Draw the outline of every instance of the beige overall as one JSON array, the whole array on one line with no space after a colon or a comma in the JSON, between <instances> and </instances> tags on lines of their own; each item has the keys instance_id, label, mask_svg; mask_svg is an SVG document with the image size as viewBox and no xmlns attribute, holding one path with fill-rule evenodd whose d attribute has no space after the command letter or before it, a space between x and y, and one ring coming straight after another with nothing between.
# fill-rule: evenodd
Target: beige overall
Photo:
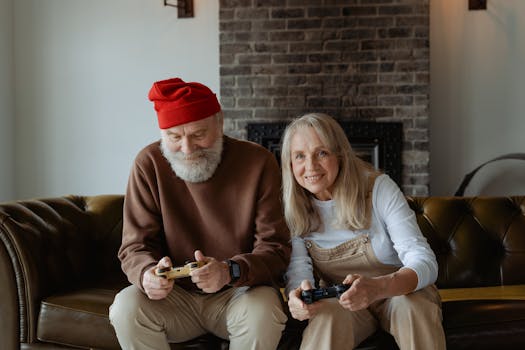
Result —
<instances>
[{"instance_id":1,"label":"beige overall","mask_svg":"<svg viewBox=\"0 0 525 350\"><path fill-rule=\"evenodd\" d=\"M325 304L315 316L311 319L303 334L301 349L324 349L328 350L353 349L380 327L393 335L401 350L416 349L420 350L439 349L445 349L445 338L441 322L442 318L440 297L435 286L431 285L419 291L374 302L367 309L352 311L342 308L335 298L322 300ZM383 264L378 260L373 251L368 235L364 234L331 249L325 249L321 248L311 241L305 240L306 247L312 259L316 274L324 284L329 285L342 282L347 275L351 273L371 277L375 277L391 273L400 268Z\"/></svg>"}]
</instances>

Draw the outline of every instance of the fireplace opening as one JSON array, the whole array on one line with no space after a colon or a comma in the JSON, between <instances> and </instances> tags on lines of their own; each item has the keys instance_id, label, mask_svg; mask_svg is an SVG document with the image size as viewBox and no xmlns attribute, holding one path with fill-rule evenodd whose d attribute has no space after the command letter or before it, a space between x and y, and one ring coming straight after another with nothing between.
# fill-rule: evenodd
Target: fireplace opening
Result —
<instances>
[{"instance_id":1,"label":"fireplace opening","mask_svg":"<svg viewBox=\"0 0 525 350\"><path fill-rule=\"evenodd\" d=\"M355 121L338 121L345 132L349 140L352 147L359 157L370 163L376 168L386 173L401 187L402 185L402 163L401 158L403 138L403 125L399 122L377 122ZM248 140L255 142L263 146L272 152L280 163L280 151L282 134L287 124L284 122L262 122L258 123L248 123L246 128Z\"/></svg>"}]
</instances>

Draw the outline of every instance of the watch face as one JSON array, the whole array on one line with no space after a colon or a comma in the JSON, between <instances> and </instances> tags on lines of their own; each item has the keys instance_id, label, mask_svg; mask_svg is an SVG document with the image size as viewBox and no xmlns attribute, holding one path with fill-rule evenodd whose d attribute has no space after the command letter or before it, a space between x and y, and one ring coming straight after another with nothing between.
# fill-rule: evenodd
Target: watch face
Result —
<instances>
[{"instance_id":1,"label":"watch face","mask_svg":"<svg viewBox=\"0 0 525 350\"><path fill-rule=\"evenodd\" d=\"M230 269L230 273L232 280L236 280L240 278L240 266L235 262L230 260L229 263Z\"/></svg>"}]
</instances>

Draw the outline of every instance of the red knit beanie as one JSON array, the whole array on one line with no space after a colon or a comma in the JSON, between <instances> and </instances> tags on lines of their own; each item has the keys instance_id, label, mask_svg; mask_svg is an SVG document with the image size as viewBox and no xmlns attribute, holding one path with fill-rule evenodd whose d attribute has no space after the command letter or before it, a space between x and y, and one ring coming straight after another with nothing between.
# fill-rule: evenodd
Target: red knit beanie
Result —
<instances>
[{"instance_id":1,"label":"red knit beanie","mask_svg":"<svg viewBox=\"0 0 525 350\"><path fill-rule=\"evenodd\" d=\"M185 82L179 78L169 79L155 82L149 92L148 98L153 102L157 115L160 129L166 129L175 126L203 119L213 115L221 110L220 105L215 95L209 88L202 84L195 82Z\"/></svg>"}]
</instances>

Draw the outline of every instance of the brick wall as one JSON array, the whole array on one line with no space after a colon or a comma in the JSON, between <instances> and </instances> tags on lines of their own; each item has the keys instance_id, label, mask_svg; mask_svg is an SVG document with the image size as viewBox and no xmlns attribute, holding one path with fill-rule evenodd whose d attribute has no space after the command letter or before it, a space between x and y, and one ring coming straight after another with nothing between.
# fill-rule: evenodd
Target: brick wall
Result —
<instances>
[{"instance_id":1,"label":"brick wall","mask_svg":"<svg viewBox=\"0 0 525 350\"><path fill-rule=\"evenodd\" d=\"M403 192L412 195L428 195L429 146L428 141L429 61L429 0L220 0L220 65L221 103L225 112L226 134L246 138L245 125L250 122L273 121L285 121L308 112L324 112L342 120L399 121L403 123L404 142L403 147Z\"/></svg>"}]
</instances>

